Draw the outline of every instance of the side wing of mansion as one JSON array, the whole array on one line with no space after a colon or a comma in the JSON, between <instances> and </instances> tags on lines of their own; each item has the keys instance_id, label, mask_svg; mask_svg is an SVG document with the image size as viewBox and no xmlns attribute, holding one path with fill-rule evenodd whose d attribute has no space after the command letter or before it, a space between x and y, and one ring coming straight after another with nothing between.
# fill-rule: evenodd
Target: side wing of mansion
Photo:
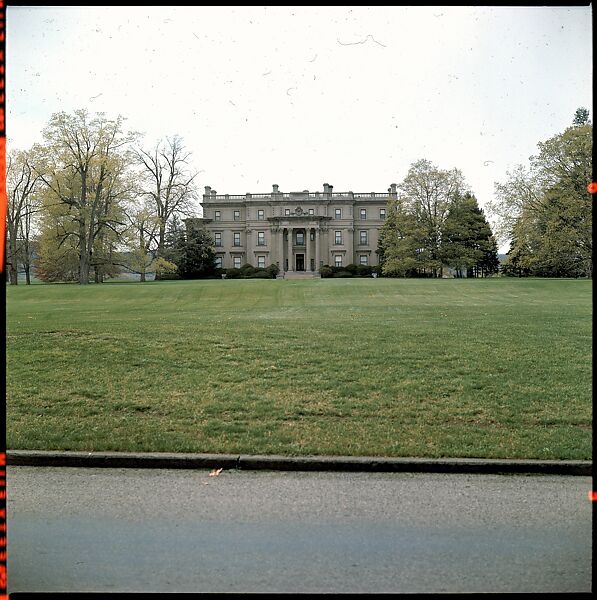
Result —
<instances>
[{"instance_id":1,"label":"side wing of mansion","mask_svg":"<svg viewBox=\"0 0 597 600\"><path fill-rule=\"evenodd\" d=\"M325 183L323 192L301 192L281 193L275 184L270 194L219 195L207 185L202 200L203 217L185 219L187 228L203 227L212 235L217 252L216 265L223 268L240 267L247 263L258 268L277 264L283 272L303 271L317 272L322 265L343 266L350 264L378 265L377 249L380 229L386 217L388 199L396 196L396 184L392 184L387 193L333 193L331 185Z\"/></svg>"}]
</instances>

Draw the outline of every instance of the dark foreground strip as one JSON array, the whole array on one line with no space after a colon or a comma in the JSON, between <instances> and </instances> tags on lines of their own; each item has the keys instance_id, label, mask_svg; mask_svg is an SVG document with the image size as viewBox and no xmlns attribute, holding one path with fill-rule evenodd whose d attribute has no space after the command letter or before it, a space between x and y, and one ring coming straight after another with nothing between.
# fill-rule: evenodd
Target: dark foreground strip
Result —
<instances>
[{"instance_id":1,"label":"dark foreground strip","mask_svg":"<svg viewBox=\"0 0 597 600\"><path fill-rule=\"evenodd\" d=\"M563 461L443 458L439 459L423 458L343 457L319 456L297 457L207 454L159 453L73 452L14 450L7 452L7 464L17 466L96 467L125 468L208 469L220 468L226 469L302 471L341 471L435 473L538 474L554 474L592 476L592 461Z\"/></svg>"}]
</instances>

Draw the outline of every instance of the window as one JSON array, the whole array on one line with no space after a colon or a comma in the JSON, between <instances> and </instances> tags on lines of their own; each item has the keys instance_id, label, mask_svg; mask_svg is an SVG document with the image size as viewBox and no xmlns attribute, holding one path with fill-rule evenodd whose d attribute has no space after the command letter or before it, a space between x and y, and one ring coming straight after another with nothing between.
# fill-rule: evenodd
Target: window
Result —
<instances>
[{"instance_id":1,"label":"window","mask_svg":"<svg viewBox=\"0 0 597 600\"><path fill-rule=\"evenodd\" d=\"M240 219L240 210L234 210L233 217L235 221L241 220Z\"/></svg>"},{"instance_id":2,"label":"window","mask_svg":"<svg viewBox=\"0 0 597 600\"><path fill-rule=\"evenodd\" d=\"M367 212L365 208L361 208L360 211L360 219L362 220L366 220L367 216Z\"/></svg>"},{"instance_id":3,"label":"window","mask_svg":"<svg viewBox=\"0 0 597 600\"><path fill-rule=\"evenodd\" d=\"M288 216L290 215L290 209L286 208L285 211L285 215Z\"/></svg>"},{"instance_id":4,"label":"window","mask_svg":"<svg viewBox=\"0 0 597 600\"><path fill-rule=\"evenodd\" d=\"M368 265L368 256L366 255L360 255L359 260L360 265Z\"/></svg>"},{"instance_id":5,"label":"window","mask_svg":"<svg viewBox=\"0 0 597 600\"><path fill-rule=\"evenodd\" d=\"M386 216L386 209L384 208L380 208L379 212L379 216L380 220L385 220Z\"/></svg>"},{"instance_id":6,"label":"window","mask_svg":"<svg viewBox=\"0 0 597 600\"><path fill-rule=\"evenodd\" d=\"M238 268L237 269L241 267L241 257L236 256L233 260L233 264L234 268Z\"/></svg>"},{"instance_id":7,"label":"window","mask_svg":"<svg viewBox=\"0 0 597 600\"><path fill-rule=\"evenodd\" d=\"M304 233L302 232L297 232L296 235L296 244L301 246L305 244L305 240Z\"/></svg>"},{"instance_id":8,"label":"window","mask_svg":"<svg viewBox=\"0 0 597 600\"><path fill-rule=\"evenodd\" d=\"M217 211L214 211L214 220L216 221L220 221L221 219L221 212L219 210L215 210Z\"/></svg>"},{"instance_id":9,"label":"window","mask_svg":"<svg viewBox=\"0 0 597 600\"><path fill-rule=\"evenodd\" d=\"M233 236L233 246L241 246L241 236L240 232L234 232Z\"/></svg>"},{"instance_id":10,"label":"window","mask_svg":"<svg viewBox=\"0 0 597 600\"><path fill-rule=\"evenodd\" d=\"M313 208L309 208L309 215L314 215L314 210Z\"/></svg>"},{"instance_id":11,"label":"window","mask_svg":"<svg viewBox=\"0 0 597 600\"><path fill-rule=\"evenodd\" d=\"M264 211L263 209L259 209L257 212L257 216L258 220L264 220L265 216L264 215Z\"/></svg>"},{"instance_id":12,"label":"window","mask_svg":"<svg viewBox=\"0 0 597 600\"><path fill-rule=\"evenodd\" d=\"M368 243L368 233L366 230L362 230L358 233L360 233L360 242L359 240L360 245L367 245Z\"/></svg>"},{"instance_id":13,"label":"window","mask_svg":"<svg viewBox=\"0 0 597 600\"><path fill-rule=\"evenodd\" d=\"M265 238L265 232L259 231L257 234L257 245L260 246L264 246L266 245Z\"/></svg>"},{"instance_id":14,"label":"window","mask_svg":"<svg viewBox=\"0 0 597 600\"><path fill-rule=\"evenodd\" d=\"M221 256L216 256L215 259L215 264L216 268L222 268L223 261Z\"/></svg>"},{"instance_id":15,"label":"window","mask_svg":"<svg viewBox=\"0 0 597 600\"><path fill-rule=\"evenodd\" d=\"M335 211L335 219L341 219L342 217L342 212L341 208L336 208Z\"/></svg>"},{"instance_id":16,"label":"window","mask_svg":"<svg viewBox=\"0 0 597 600\"><path fill-rule=\"evenodd\" d=\"M337 267L341 267L342 265L342 256L340 255L335 255L334 259L335 261L335 266Z\"/></svg>"},{"instance_id":17,"label":"window","mask_svg":"<svg viewBox=\"0 0 597 600\"><path fill-rule=\"evenodd\" d=\"M342 244L342 231L335 231L335 244L338 245Z\"/></svg>"},{"instance_id":18,"label":"window","mask_svg":"<svg viewBox=\"0 0 597 600\"><path fill-rule=\"evenodd\" d=\"M214 235L214 243L216 247L221 247L222 245L222 233L220 232L215 232Z\"/></svg>"}]
</instances>

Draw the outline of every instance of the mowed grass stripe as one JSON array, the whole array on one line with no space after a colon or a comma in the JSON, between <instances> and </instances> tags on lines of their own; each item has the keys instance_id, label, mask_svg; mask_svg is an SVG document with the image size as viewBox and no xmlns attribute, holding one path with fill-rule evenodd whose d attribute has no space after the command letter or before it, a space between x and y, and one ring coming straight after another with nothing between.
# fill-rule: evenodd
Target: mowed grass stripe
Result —
<instances>
[{"instance_id":1,"label":"mowed grass stripe","mask_svg":"<svg viewBox=\"0 0 597 600\"><path fill-rule=\"evenodd\" d=\"M300 281L250 280L126 283L97 285L44 285L7 287L7 442L10 449L45 449L356 455L587 459L591 458L591 283L579 280L434 280L361 279Z\"/></svg>"}]
</instances>

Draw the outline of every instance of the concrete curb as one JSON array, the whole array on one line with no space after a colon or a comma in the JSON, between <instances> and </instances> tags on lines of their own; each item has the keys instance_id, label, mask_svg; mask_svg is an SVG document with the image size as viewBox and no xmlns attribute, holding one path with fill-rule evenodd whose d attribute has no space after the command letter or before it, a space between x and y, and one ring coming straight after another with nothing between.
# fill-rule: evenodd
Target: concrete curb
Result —
<instances>
[{"instance_id":1,"label":"concrete curb","mask_svg":"<svg viewBox=\"0 0 597 600\"><path fill-rule=\"evenodd\" d=\"M378 472L522 474L550 474L592 476L592 461L510 460L506 459L446 458L408 458L324 456L290 457L271 455L265 456L253 455L162 453L90 452L11 450L7 452L7 465L22 466L141 468L182 469L211 469L215 468L255 470L310 471L347 471Z\"/></svg>"}]
</instances>

